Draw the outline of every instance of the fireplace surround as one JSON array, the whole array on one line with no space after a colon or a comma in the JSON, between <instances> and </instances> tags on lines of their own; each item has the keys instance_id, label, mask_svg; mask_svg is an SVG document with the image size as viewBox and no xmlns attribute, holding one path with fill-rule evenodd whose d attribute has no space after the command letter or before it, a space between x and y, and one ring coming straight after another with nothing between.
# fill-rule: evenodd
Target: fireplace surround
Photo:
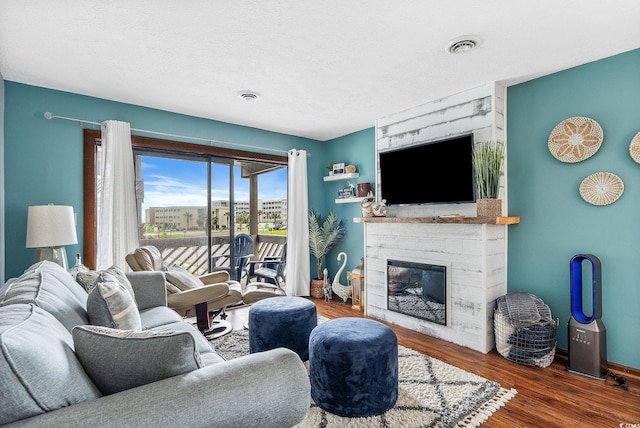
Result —
<instances>
[{"instance_id":1,"label":"fireplace surround","mask_svg":"<svg viewBox=\"0 0 640 428\"><path fill-rule=\"evenodd\" d=\"M429 218L362 218L354 220L365 224L365 271L366 315L392 323L486 353L495 347L493 328L493 312L496 297L506 294L506 244L507 224L518 223L518 217L493 219L493 225L485 218L483 223L476 222L481 218L469 218L471 223L453 222L449 219ZM448 267L449 309L449 321L444 325L388 309L388 290L387 263L389 259L413 261ZM509 220L504 224L495 224L503 219Z\"/></svg>"}]
</instances>

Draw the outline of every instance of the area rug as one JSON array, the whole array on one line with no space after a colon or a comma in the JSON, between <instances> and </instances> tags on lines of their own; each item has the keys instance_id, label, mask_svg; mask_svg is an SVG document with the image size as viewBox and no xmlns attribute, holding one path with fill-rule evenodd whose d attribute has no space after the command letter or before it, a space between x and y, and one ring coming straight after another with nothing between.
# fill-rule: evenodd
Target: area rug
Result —
<instances>
[{"instance_id":1,"label":"area rug","mask_svg":"<svg viewBox=\"0 0 640 428\"><path fill-rule=\"evenodd\" d=\"M369 427L392 428L430 427L437 428L466 428L477 427L485 421L497 410L508 402L516 393L515 389L507 390L496 383L405 347L399 345L399 381L398 400L393 408L379 416L363 418L347 418L334 415L317 407L313 402L304 420L295 428L362 428ZM249 354L249 339L248 330L236 330L231 333L211 341L217 351L226 359L230 359ZM327 321L320 316L319 322Z\"/></svg>"}]
</instances>

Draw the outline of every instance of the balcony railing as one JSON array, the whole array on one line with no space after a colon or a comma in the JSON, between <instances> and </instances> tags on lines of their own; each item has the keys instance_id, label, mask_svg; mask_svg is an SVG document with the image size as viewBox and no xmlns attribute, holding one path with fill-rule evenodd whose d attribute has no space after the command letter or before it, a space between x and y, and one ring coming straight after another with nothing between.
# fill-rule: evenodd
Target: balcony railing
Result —
<instances>
[{"instance_id":1,"label":"balcony railing","mask_svg":"<svg viewBox=\"0 0 640 428\"><path fill-rule=\"evenodd\" d=\"M207 237L140 239L140 246L152 245L158 248L162 255L163 259L167 265L179 265L196 275L201 275L208 272L209 266L207 242ZM259 235L255 238L253 248L254 260L263 260L265 256L278 256L282 254L283 247L286 242L286 236L278 235ZM216 236L211 238L212 255L224 256L217 261L217 266L229 267L230 241L229 236Z\"/></svg>"}]
</instances>

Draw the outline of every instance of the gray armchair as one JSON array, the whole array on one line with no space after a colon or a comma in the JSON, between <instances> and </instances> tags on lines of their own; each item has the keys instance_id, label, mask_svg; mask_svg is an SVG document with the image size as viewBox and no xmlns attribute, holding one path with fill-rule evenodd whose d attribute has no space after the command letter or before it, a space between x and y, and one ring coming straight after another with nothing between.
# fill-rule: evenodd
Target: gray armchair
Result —
<instances>
[{"instance_id":1,"label":"gray armchair","mask_svg":"<svg viewBox=\"0 0 640 428\"><path fill-rule=\"evenodd\" d=\"M162 258L160 251L155 246L143 246L130 253L124 258L133 271L161 271L165 273L168 306L183 316L196 316L198 329L209 337L217 337L230 332L232 328L231 324L225 321L226 315L224 311L227 306L241 304L243 297L241 287L238 282L230 280L228 272L214 272L197 277L179 266L168 267ZM219 314L222 320L213 320Z\"/></svg>"}]
</instances>

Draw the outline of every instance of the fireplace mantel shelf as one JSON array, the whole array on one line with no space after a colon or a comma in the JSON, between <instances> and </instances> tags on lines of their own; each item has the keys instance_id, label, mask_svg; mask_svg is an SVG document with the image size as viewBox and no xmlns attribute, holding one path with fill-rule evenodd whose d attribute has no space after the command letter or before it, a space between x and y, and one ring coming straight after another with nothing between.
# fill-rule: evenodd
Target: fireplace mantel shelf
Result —
<instances>
[{"instance_id":1,"label":"fireplace mantel shelf","mask_svg":"<svg viewBox=\"0 0 640 428\"><path fill-rule=\"evenodd\" d=\"M361 217L353 219L354 223L426 223L449 224L493 224L504 225L517 224L521 221L519 216L498 217L476 217L454 216L436 216L432 217Z\"/></svg>"}]
</instances>

